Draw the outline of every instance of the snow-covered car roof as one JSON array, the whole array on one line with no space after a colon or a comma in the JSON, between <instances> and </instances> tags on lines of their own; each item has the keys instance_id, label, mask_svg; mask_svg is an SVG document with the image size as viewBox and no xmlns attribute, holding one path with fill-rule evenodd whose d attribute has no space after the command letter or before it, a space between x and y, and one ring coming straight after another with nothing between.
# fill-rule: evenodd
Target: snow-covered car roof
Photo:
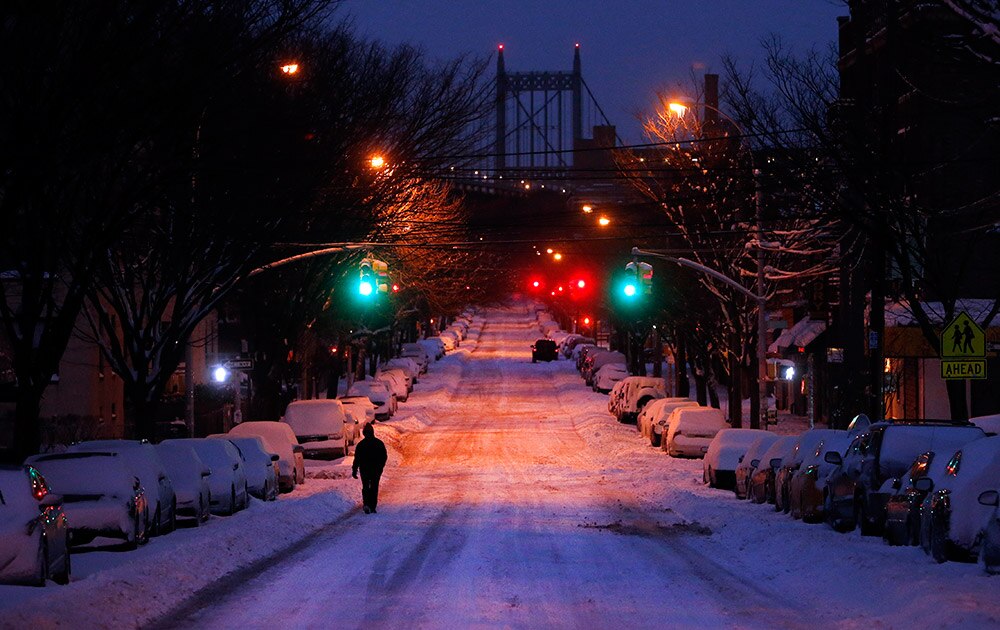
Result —
<instances>
[{"instance_id":1,"label":"snow-covered car roof","mask_svg":"<svg viewBox=\"0 0 1000 630\"><path fill-rule=\"evenodd\" d=\"M333 399L318 399L295 401L289 404L283 417L284 422L291 426L296 436L308 436L330 434L338 434L342 431L346 416L341 401Z\"/></svg>"},{"instance_id":2,"label":"snow-covered car roof","mask_svg":"<svg viewBox=\"0 0 1000 630\"><path fill-rule=\"evenodd\" d=\"M299 443L292 428L286 423L274 421L246 421L235 426L228 432L234 436L259 436L263 441L268 452L276 453L283 459L290 461L294 460L293 446Z\"/></svg>"},{"instance_id":3,"label":"snow-covered car roof","mask_svg":"<svg viewBox=\"0 0 1000 630\"><path fill-rule=\"evenodd\" d=\"M786 456L790 454L798 436L783 436L773 442L770 446L761 456L759 466L767 466L772 459L779 459L783 460Z\"/></svg>"},{"instance_id":4,"label":"snow-covered car roof","mask_svg":"<svg viewBox=\"0 0 1000 630\"><path fill-rule=\"evenodd\" d=\"M704 466L710 466L716 470L734 470L739 462L738 458L744 455L755 442L768 432L757 429L729 428L720 430L712 440L705 455Z\"/></svg>"},{"instance_id":5,"label":"snow-covered car roof","mask_svg":"<svg viewBox=\"0 0 1000 630\"><path fill-rule=\"evenodd\" d=\"M28 458L25 462L38 469L46 480L52 492L64 495L102 495L126 498L133 496L135 475L118 454L107 452L80 452L42 455L36 455Z\"/></svg>"}]
</instances>

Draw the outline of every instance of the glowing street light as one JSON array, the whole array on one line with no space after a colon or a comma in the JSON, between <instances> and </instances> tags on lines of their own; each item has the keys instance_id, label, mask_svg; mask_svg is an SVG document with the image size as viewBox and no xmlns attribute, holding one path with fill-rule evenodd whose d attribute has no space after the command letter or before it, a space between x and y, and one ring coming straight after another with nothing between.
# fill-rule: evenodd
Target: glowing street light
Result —
<instances>
[{"instance_id":1,"label":"glowing street light","mask_svg":"<svg viewBox=\"0 0 1000 630\"><path fill-rule=\"evenodd\" d=\"M371 168L377 170L381 169L385 165L385 161L383 157L379 155L376 155L370 158L370 164Z\"/></svg>"},{"instance_id":2,"label":"glowing street light","mask_svg":"<svg viewBox=\"0 0 1000 630\"><path fill-rule=\"evenodd\" d=\"M669 111L680 117L684 116L689 108L688 106L683 104L679 102L670 102L668 106Z\"/></svg>"},{"instance_id":3,"label":"glowing street light","mask_svg":"<svg viewBox=\"0 0 1000 630\"><path fill-rule=\"evenodd\" d=\"M280 71L284 74L289 75L293 75L298 73L299 69L299 65L296 63L288 63L280 66Z\"/></svg>"},{"instance_id":4,"label":"glowing street light","mask_svg":"<svg viewBox=\"0 0 1000 630\"><path fill-rule=\"evenodd\" d=\"M557 261L561 260L563 258L562 254L557 252L558 253L553 254L553 258Z\"/></svg>"},{"instance_id":5,"label":"glowing street light","mask_svg":"<svg viewBox=\"0 0 1000 630\"><path fill-rule=\"evenodd\" d=\"M608 226L611 222L609 218L605 216L601 216L598 221L599 225L602 227L604 227Z\"/></svg>"},{"instance_id":6,"label":"glowing street light","mask_svg":"<svg viewBox=\"0 0 1000 630\"><path fill-rule=\"evenodd\" d=\"M227 381L229 376L229 372L224 366L219 366L214 369L212 374L213 376L213 380L217 383L223 383Z\"/></svg>"},{"instance_id":7,"label":"glowing street light","mask_svg":"<svg viewBox=\"0 0 1000 630\"><path fill-rule=\"evenodd\" d=\"M553 254L554 252L555 251L551 248L547 248L546 251L547 254Z\"/></svg>"},{"instance_id":8,"label":"glowing street light","mask_svg":"<svg viewBox=\"0 0 1000 630\"><path fill-rule=\"evenodd\" d=\"M582 211L587 214L589 214L593 212L593 207L590 205L585 205L582 207Z\"/></svg>"}]
</instances>

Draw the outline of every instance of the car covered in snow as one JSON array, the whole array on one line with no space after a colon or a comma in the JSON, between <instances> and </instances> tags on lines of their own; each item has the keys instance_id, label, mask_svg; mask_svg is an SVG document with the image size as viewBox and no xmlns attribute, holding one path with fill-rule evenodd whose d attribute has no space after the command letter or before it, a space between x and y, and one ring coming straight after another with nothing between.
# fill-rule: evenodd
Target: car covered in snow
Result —
<instances>
[{"instance_id":1,"label":"car covered in snow","mask_svg":"<svg viewBox=\"0 0 1000 630\"><path fill-rule=\"evenodd\" d=\"M372 379L369 380L357 381L351 385L347 393L348 397L357 396L362 396L368 398L375 407L375 419L380 420L387 420L391 417L395 410L395 403L394 396L384 382Z\"/></svg>"},{"instance_id":2,"label":"car covered in snow","mask_svg":"<svg viewBox=\"0 0 1000 630\"><path fill-rule=\"evenodd\" d=\"M666 451L666 443L662 438L668 432L670 416L675 410L684 407L696 408L701 406L697 402L686 398L672 397L664 400L658 407L655 412L647 415L640 430L644 429L651 445Z\"/></svg>"},{"instance_id":3,"label":"car covered in snow","mask_svg":"<svg viewBox=\"0 0 1000 630\"><path fill-rule=\"evenodd\" d=\"M615 363L603 366L598 370L593 379L592 389L596 392L601 393L609 393L616 383L628 377L628 372L624 365Z\"/></svg>"},{"instance_id":4,"label":"car covered in snow","mask_svg":"<svg viewBox=\"0 0 1000 630\"><path fill-rule=\"evenodd\" d=\"M162 444L191 447L206 466L212 471L208 478L210 493L209 511L213 514L228 516L246 508L249 503L245 465L238 449L227 440L208 438L183 438L166 440Z\"/></svg>"},{"instance_id":5,"label":"car covered in snow","mask_svg":"<svg viewBox=\"0 0 1000 630\"><path fill-rule=\"evenodd\" d=\"M232 443L239 451L245 465L244 469L247 481L247 490L251 496L264 501L276 500L279 492L278 481L280 470L278 463L280 458L277 453L268 452L262 439L258 436L236 437L229 434L216 434L208 437L216 439L225 439Z\"/></svg>"},{"instance_id":6,"label":"car covered in snow","mask_svg":"<svg viewBox=\"0 0 1000 630\"><path fill-rule=\"evenodd\" d=\"M1000 414L994 414L992 415L982 416L970 418L971 423L981 428L987 435L994 434L1000 434Z\"/></svg>"},{"instance_id":7,"label":"car covered in snow","mask_svg":"<svg viewBox=\"0 0 1000 630\"><path fill-rule=\"evenodd\" d=\"M608 407L619 421L628 423L637 421L639 414L647 404L653 400L666 397L666 387L664 379L658 377L640 376L631 376L623 380L616 393L613 407Z\"/></svg>"},{"instance_id":8,"label":"car covered in snow","mask_svg":"<svg viewBox=\"0 0 1000 630\"><path fill-rule=\"evenodd\" d=\"M418 341L417 344L424 348L428 358L428 363L438 360L444 356L447 350L447 346L444 340L439 336L433 336ZM451 334L456 334L453 330Z\"/></svg>"},{"instance_id":9,"label":"car covered in snow","mask_svg":"<svg viewBox=\"0 0 1000 630\"><path fill-rule=\"evenodd\" d=\"M734 492L737 498L742 500L747 498L751 479L761 461L761 458L768 449L780 436L770 432L766 432L757 437L740 460L735 472L735 481Z\"/></svg>"},{"instance_id":10,"label":"car covered in snow","mask_svg":"<svg viewBox=\"0 0 1000 630\"><path fill-rule=\"evenodd\" d=\"M576 347L582 344L587 344L596 345L595 339L578 334L574 334L567 337L559 347L559 353L565 358L569 359Z\"/></svg>"},{"instance_id":11,"label":"car covered in snow","mask_svg":"<svg viewBox=\"0 0 1000 630\"><path fill-rule=\"evenodd\" d=\"M144 489L149 506L150 521L146 525L151 535L162 535L174 530L176 521L176 499L171 480L154 447L149 443L130 440L95 440L78 443L69 447L67 452L110 452L119 454L127 465L138 477Z\"/></svg>"},{"instance_id":12,"label":"car covered in snow","mask_svg":"<svg viewBox=\"0 0 1000 630\"><path fill-rule=\"evenodd\" d=\"M911 465L910 469L900 478L893 479L889 484L893 491L889 497L886 506L886 516L883 532L883 537L889 545L918 546L920 541L920 510L929 490L934 484L926 485L917 482L922 478L939 479L943 476L949 458L948 454L939 455L933 451L926 451L918 456Z\"/></svg>"},{"instance_id":13,"label":"car covered in snow","mask_svg":"<svg viewBox=\"0 0 1000 630\"><path fill-rule=\"evenodd\" d=\"M983 535L981 544L980 559L987 573L994 574L1000 574L1000 482L997 489L984 491L978 498L979 504L987 508L989 515L983 527Z\"/></svg>"},{"instance_id":14,"label":"car covered in snow","mask_svg":"<svg viewBox=\"0 0 1000 630\"><path fill-rule=\"evenodd\" d=\"M349 416L353 413L356 420L356 424L354 428L354 436L352 440L352 444L357 441L362 429L363 425L375 421L375 413L376 407L367 396L344 396L338 399L343 404L345 411Z\"/></svg>"},{"instance_id":15,"label":"car covered in snow","mask_svg":"<svg viewBox=\"0 0 1000 630\"><path fill-rule=\"evenodd\" d=\"M420 373L420 367L418 363L411 358L397 357L386 362L384 366L388 369L400 369L404 371L410 379L411 384L417 384Z\"/></svg>"},{"instance_id":16,"label":"car covered in snow","mask_svg":"<svg viewBox=\"0 0 1000 630\"><path fill-rule=\"evenodd\" d=\"M592 386L597 372L602 366L613 364L626 365L626 358L623 353L615 351L599 351L594 353L589 353L582 372L585 382L588 386Z\"/></svg>"},{"instance_id":17,"label":"car covered in snow","mask_svg":"<svg viewBox=\"0 0 1000 630\"><path fill-rule=\"evenodd\" d=\"M172 482L176 499L178 516L192 517L196 525L200 524L209 518L211 497L208 479L212 472L210 467L204 463L193 448L189 445L173 443L162 443L154 446Z\"/></svg>"},{"instance_id":18,"label":"car covered in snow","mask_svg":"<svg viewBox=\"0 0 1000 630\"><path fill-rule=\"evenodd\" d=\"M926 451L953 452L969 442L984 437L983 430L971 424L946 421L921 421L875 422L864 432L854 438L844 454L828 452L824 459L836 467L830 475L827 485L827 502L825 507L828 522L837 531L850 531L859 525L863 535L881 535L887 502L891 493L891 480L902 477L918 455Z\"/></svg>"},{"instance_id":19,"label":"car covered in snow","mask_svg":"<svg viewBox=\"0 0 1000 630\"><path fill-rule=\"evenodd\" d=\"M408 379L405 373L400 370L389 369L381 371L376 375L376 380L384 382L396 398L397 402L404 402L408 399L408 395L411 388L408 385Z\"/></svg>"},{"instance_id":20,"label":"car covered in snow","mask_svg":"<svg viewBox=\"0 0 1000 630\"><path fill-rule=\"evenodd\" d=\"M62 497L50 490L44 478L38 470L29 466L0 466L0 583L44 586L47 579L51 579L60 584L68 584L71 572L67 518L62 507Z\"/></svg>"},{"instance_id":21,"label":"car covered in snow","mask_svg":"<svg viewBox=\"0 0 1000 630\"><path fill-rule=\"evenodd\" d=\"M992 510L979 502L979 495L990 490L996 490L1000 482L1000 435L969 442L954 453L947 463L943 477L930 488L921 515L921 545L926 553L939 562L950 560L973 560L978 557L983 534L983 529ZM931 478L924 478L919 484L931 482Z\"/></svg>"},{"instance_id":22,"label":"car covered in snow","mask_svg":"<svg viewBox=\"0 0 1000 630\"><path fill-rule=\"evenodd\" d=\"M278 482L280 492L291 492L297 484L304 483L305 476L304 467L304 449L299 443L291 427L284 422L270 421L248 421L236 425L229 431L229 435L236 437L256 436L261 438L268 453L277 453L280 472Z\"/></svg>"},{"instance_id":23,"label":"car covered in snow","mask_svg":"<svg viewBox=\"0 0 1000 630\"><path fill-rule=\"evenodd\" d=\"M304 457L312 459L331 459L337 456L346 456L349 448L348 432L345 428L347 418L341 402L335 399L296 400L288 405L282 420L291 427L299 444L302 445Z\"/></svg>"},{"instance_id":24,"label":"car covered in snow","mask_svg":"<svg viewBox=\"0 0 1000 630\"><path fill-rule=\"evenodd\" d=\"M754 442L767 432L762 430L738 428L727 428L719 431L711 441L703 459L703 482L714 488L733 489L736 481L736 469L743 457Z\"/></svg>"},{"instance_id":25,"label":"car covered in snow","mask_svg":"<svg viewBox=\"0 0 1000 630\"><path fill-rule=\"evenodd\" d=\"M729 427L721 410L709 407L679 407L672 412L669 421L669 426L665 437L667 453L672 457L690 457L699 458L704 456L711 442L719 431Z\"/></svg>"},{"instance_id":26,"label":"car covered in snow","mask_svg":"<svg viewBox=\"0 0 1000 630\"><path fill-rule=\"evenodd\" d=\"M557 359L557 346L555 341L548 339L538 339L531 345L531 360L533 364L539 361L553 361Z\"/></svg>"},{"instance_id":27,"label":"car covered in snow","mask_svg":"<svg viewBox=\"0 0 1000 630\"><path fill-rule=\"evenodd\" d=\"M34 467L45 477L49 490L60 496L69 527L69 542L73 545L87 544L98 536L122 539L130 549L147 542L148 503L139 479L118 454L109 452L87 453L89 452L33 455L24 462Z\"/></svg>"},{"instance_id":28,"label":"car covered in snow","mask_svg":"<svg viewBox=\"0 0 1000 630\"><path fill-rule=\"evenodd\" d=\"M790 455L783 460L775 478L775 504L777 511L790 512L790 498L792 477L799 471L805 458L811 454L825 441L840 436L846 438L847 432L828 429L811 429L800 434L797 439ZM847 443L843 443L839 448L833 450L841 452ZM830 470L828 465L828 475Z\"/></svg>"},{"instance_id":29,"label":"car covered in snow","mask_svg":"<svg viewBox=\"0 0 1000 630\"><path fill-rule=\"evenodd\" d=\"M433 360L431 355L428 351L425 346L419 343L406 343L401 346L400 357L406 358L410 358L417 362L420 367L421 374L426 372L430 364Z\"/></svg>"},{"instance_id":30,"label":"car covered in snow","mask_svg":"<svg viewBox=\"0 0 1000 630\"><path fill-rule=\"evenodd\" d=\"M833 431L827 434L810 450L803 455L788 484L787 503L791 517L810 523L818 523L824 521L825 493L826 482L834 466L824 460L826 452L842 453L846 448L851 438L847 431Z\"/></svg>"},{"instance_id":31,"label":"car covered in snow","mask_svg":"<svg viewBox=\"0 0 1000 630\"><path fill-rule=\"evenodd\" d=\"M773 442L761 456L758 464L754 470L748 486L748 498L751 502L761 504L766 502L774 504L775 500L775 476L784 458L788 456L794 446L797 436L782 436Z\"/></svg>"}]
</instances>

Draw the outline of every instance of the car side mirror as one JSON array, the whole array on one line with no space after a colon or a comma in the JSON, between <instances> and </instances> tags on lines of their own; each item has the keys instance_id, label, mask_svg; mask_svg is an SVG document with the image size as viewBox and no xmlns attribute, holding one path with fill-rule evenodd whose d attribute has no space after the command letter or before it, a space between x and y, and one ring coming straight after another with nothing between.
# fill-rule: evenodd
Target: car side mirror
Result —
<instances>
[{"instance_id":1,"label":"car side mirror","mask_svg":"<svg viewBox=\"0 0 1000 630\"><path fill-rule=\"evenodd\" d=\"M63 503L63 496L59 494L49 492L39 500L39 505L42 507L49 507L58 506Z\"/></svg>"},{"instance_id":2,"label":"car side mirror","mask_svg":"<svg viewBox=\"0 0 1000 630\"><path fill-rule=\"evenodd\" d=\"M293 452L296 453L304 453L304 447L300 446L302 445L293 445Z\"/></svg>"},{"instance_id":3,"label":"car side mirror","mask_svg":"<svg viewBox=\"0 0 1000 630\"><path fill-rule=\"evenodd\" d=\"M781 465L782 459L780 458L772 458L769 463L770 463L771 468L774 469L779 468Z\"/></svg>"},{"instance_id":4,"label":"car side mirror","mask_svg":"<svg viewBox=\"0 0 1000 630\"><path fill-rule=\"evenodd\" d=\"M921 477L913 482L913 487L917 490L923 492L928 493L933 490L934 484L933 480L927 477Z\"/></svg>"},{"instance_id":5,"label":"car side mirror","mask_svg":"<svg viewBox=\"0 0 1000 630\"><path fill-rule=\"evenodd\" d=\"M982 505L995 507L1000 506L1000 492L993 490L987 490L980 494L977 501Z\"/></svg>"},{"instance_id":6,"label":"car side mirror","mask_svg":"<svg viewBox=\"0 0 1000 630\"><path fill-rule=\"evenodd\" d=\"M831 464L836 465L841 465L843 461L841 454L835 451L827 451L824 456L824 461Z\"/></svg>"},{"instance_id":7,"label":"car side mirror","mask_svg":"<svg viewBox=\"0 0 1000 630\"><path fill-rule=\"evenodd\" d=\"M270 461L275 462L280 460L280 456L277 454L272 454L274 453L270 454Z\"/></svg>"},{"instance_id":8,"label":"car side mirror","mask_svg":"<svg viewBox=\"0 0 1000 630\"><path fill-rule=\"evenodd\" d=\"M201 473L201 477L207 477L211 475L212 473L211 469L203 469Z\"/></svg>"},{"instance_id":9,"label":"car side mirror","mask_svg":"<svg viewBox=\"0 0 1000 630\"><path fill-rule=\"evenodd\" d=\"M741 455L738 460L738 463L742 463L744 459L745 456L743 455Z\"/></svg>"},{"instance_id":10,"label":"car side mirror","mask_svg":"<svg viewBox=\"0 0 1000 630\"><path fill-rule=\"evenodd\" d=\"M234 462L232 468L232 470L236 471L239 467L239 463L238 462Z\"/></svg>"},{"instance_id":11,"label":"car side mirror","mask_svg":"<svg viewBox=\"0 0 1000 630\"><path fill-rule=\"evenodd\" d=\"M760 460L758 459L754 459L750 461L752 467L756 468L759 464Z\"/></svg>"},{"instance_id":12,"label":"car side mirror","mask_svg":"<svg viewBox=\"0 0 1000 630\"><path fill-rule=\"evenodd\" d=\"M133 489L135 490L139 490L141 489L141 485L140 480L136 477L134 477L134 482Z\"/></svg>"}]
</instances>

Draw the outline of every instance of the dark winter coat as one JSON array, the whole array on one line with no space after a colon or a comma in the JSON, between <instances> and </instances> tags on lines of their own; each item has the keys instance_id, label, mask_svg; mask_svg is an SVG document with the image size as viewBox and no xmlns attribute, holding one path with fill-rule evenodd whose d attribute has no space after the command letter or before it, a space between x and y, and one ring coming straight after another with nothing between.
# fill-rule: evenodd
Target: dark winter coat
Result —
<instances>
[{"instance_id":1,"label":"dark winter coat","mask_svg":"<svg viewBox=\"0 0 1000 630\"><path fill-rule=\"evenodd\" d=\"M374 436L364 438L356 445L352 473L359 471L363 477L372 477L381 475L387 460L387 453L386 448L383 442Z\"/></svg>"}]
</instances>

